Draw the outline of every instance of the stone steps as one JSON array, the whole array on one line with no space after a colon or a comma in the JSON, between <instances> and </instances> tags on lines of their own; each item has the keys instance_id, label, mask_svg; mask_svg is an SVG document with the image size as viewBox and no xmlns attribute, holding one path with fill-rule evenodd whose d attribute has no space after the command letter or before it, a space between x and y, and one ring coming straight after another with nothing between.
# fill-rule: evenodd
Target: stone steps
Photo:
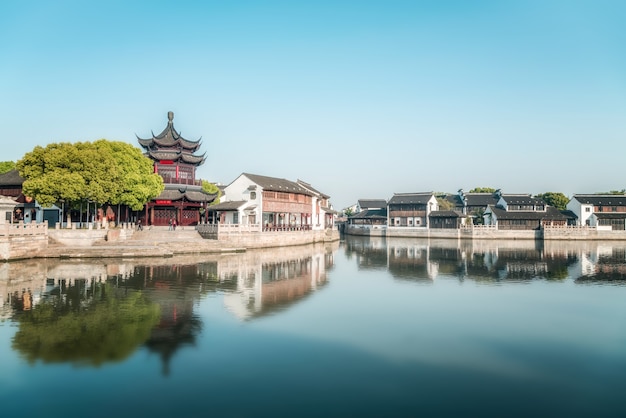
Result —
<instances>
[{"instance_id":1,"label":"stone steps","mask_svg":"<svg viewBox=\"0 0 626 418\"><path fill-rule=\"evenodd\" d=\"M193 227L178 228L175 230L170 230L166 227L147 227L140 231L134 231L132 237L126 243L130 243L134 241L139 242L172 242L183 241L187 242L200 241L205 241Z\"/></svg>"}]
</instances>

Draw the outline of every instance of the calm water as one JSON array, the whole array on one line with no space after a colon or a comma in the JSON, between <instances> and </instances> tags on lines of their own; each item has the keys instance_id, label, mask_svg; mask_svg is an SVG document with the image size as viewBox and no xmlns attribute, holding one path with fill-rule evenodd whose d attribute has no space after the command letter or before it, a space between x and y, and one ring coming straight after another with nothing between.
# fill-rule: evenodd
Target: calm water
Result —
<instances>
[{"instance_id":1,"label":"calm water","mask_svg":"<svg viewBox=\"0 0 626 418\"><path fill-rule=\"evenodd\" d=\"M263 416L359 417L398 416L525 416L575 417L626 416L626 243L570 243L425 241L405 239L361 239L350 237L338 244L257 251L223 256L181 257L160 260L38 261L0 264L0 315L0 410L3 416L93 417L180 416L254 417Z\"/></svg>"}]
</instances>

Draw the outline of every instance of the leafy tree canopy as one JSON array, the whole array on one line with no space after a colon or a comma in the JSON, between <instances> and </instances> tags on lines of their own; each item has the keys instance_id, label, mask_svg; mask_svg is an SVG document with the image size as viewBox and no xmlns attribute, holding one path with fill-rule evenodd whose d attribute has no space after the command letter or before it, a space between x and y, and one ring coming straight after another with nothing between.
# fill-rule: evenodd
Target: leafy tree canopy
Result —
<instances>
[{"instance_id":1,"label":"leafy tree canopy","mask_svg":"<svg viewBox=\"0 0 626 418\"><path fill-rule=\"evenodd\" d=\"M0 164L0 174L2 174L10 171L14 169L16 165L15 162L11 161L1 161Z\"/></svg>"},{"instance_id":2,"label":"leafy tree canopy","mask_svg":"<svg viewBox=\"0 0 626 418\"><path fill-rule=\"evenodd\" d=\"M140 210L146 202L160 194L164 187L161 177L152 171L152 162L142 154L140 150L127 143L110 141L102 139L94 142L52 143L45 147L37 146L16 163L16 167L25 180L23 186L24 194L34 198L43 206L49 206L62 199L72 203L88 199L98 203L127 204L134 210Z\"/></svg>"},{"instance_id":3,"label":"leafy tree canopy","mask_svg":"<svg viewBox=\"0 0 626 418\"><path fill-rule=\"evenodd\" d=\"M441 194L441 195L436 196L437 202L438 202L439 210L453 210L454 208L454 203L447 199L445 194Z\"/></svg>"},{"instance_id":4,"label":"leafy tree canopy","mask_svg":"<svg viewBox=\"0 0 626 418\"><path fill-rule=\"evenodd\" d=\"M489 187L477 187L470 190L469 193L494 193L497 189Z\"/></svg>"},{"instance_id":5,"label":"leafy tree canopy","mask_svg":"<svg viewBox=\"0 0 626 418\"><path fill-rule=\"evenodd\" d=\"M547 204L556 208L559 210L565 210L570 199L561 192L548 192L536 195L536 197L543 199Z\"/></svg>"},{"instance_id":6,"label":"leafy tree canopy","mask_svg":"<svg viewBox=\"0 0 626 418\"><path fill-rule=\"evenodd\" d=\"M349 217L353 215L354 214L353 209L352 207L349 207L344 210L344 215L347 217Z\"/></svg>"},{"instance_id":7,"label":"leafy tree canopy","mask_svg":"<svg viewBox=\"0 0 626 418\"><path fill-rule=\"evenodd\" d=\"M202 180L202 190L207 193L216 195L217 196L214 201L210 203L210 205L214 205L219 203L222 194L221 191L218 187L218 186L213 183L209 182L205 180Z\"/></svg>"}]
</instances>

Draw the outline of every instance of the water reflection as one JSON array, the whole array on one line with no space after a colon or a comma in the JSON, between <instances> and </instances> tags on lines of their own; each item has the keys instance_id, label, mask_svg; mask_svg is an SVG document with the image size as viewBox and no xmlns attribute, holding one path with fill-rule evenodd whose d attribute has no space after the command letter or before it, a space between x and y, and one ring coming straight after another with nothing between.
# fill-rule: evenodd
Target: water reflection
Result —
<instances>
[{"instance_id":1,"label":"water reflection","mask_svg":"<svg viewBox=\"0 0 626 418\"><path fill-rule=\"evenodd\" d=\"M560 280L571 278L577 283L626 284L626 243L589 241L583 242L550 241L544 242L529 240L516 241L476 240L451 240L363 237L350 237L346 240L344 248L347 258L355 261L360 270L387 270L393 278L431 284L436 278L453 277L459 280L473 280L477 282L494 283L509 281L524 282L537 279Z\"/></svg>"},{"instance_id":2,"label":"water reflection","mask_svg":"<svg viewBox=\"0 0 626 418\"><path fill-rule=\"evenodd\" d=\"M18 326L12 347L31 363L41 361L45 363L68 362L78 365L99 366L104 363L123 360L142 346L161 357L163 374L168 375L172 356L182 347L193 345L202 329L202 321L194 310L200 300L210 294L220 294L227 309L242 321L287 308L325 285L327 270L333 266L333 252L338 248L336 244L295 247L288 251L260 250L236 254L195 257L188 256L165 259L64 261L58 260L33 260L0 264L0 289L4 295L0 309L3 319L14 321Z\"/></svg>"}]
</instances>

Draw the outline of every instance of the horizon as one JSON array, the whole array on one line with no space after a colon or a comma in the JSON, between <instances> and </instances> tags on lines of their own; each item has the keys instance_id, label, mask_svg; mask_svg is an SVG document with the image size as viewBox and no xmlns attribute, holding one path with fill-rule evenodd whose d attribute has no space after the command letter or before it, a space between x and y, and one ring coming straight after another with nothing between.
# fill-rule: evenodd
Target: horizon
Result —
<instances>
[{"instance_id":1,"label":"horizon","mask_svg":"<svg viewBox=\"0 0 626 418\"><path fill-rule=\"evenodd\" d=\"M113 1L101 4L66 1L50 3L38 0L5 4L0 19L0 32L5 40L0 50L4 65L0 67L0 121L6 138L0 161L17 161L34 148L56 142L94 141L103 138L138 145L137 139L162 130L167 124L167 111L174 111L176 129L188 140L202 139L201 153L206 152L207 160L197 171L197 178L227 185L244 172L292 180L303 180L329 196L334 208L346 208L361 199L387 199L394 194L490 187L508 192L531 194L561 192L567 196L624 190L623 156L626 151L626 26L626 3L615 0L586 1L532 0L521 3L492 1L361 1L298 3L280 1L223 3L218 1L169 3Z\"/></svg>"}]
</instances>

